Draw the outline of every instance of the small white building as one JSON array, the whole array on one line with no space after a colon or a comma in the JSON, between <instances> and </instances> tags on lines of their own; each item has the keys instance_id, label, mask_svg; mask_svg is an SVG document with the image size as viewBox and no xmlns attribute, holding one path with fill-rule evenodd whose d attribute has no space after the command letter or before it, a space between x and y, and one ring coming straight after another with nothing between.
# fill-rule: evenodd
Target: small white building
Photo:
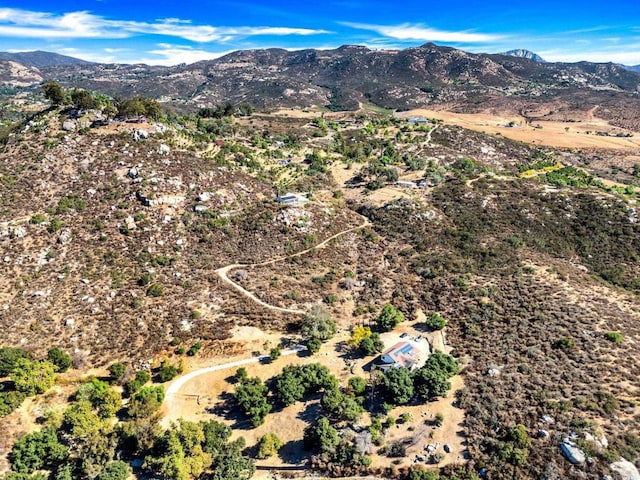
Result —
<instances>
[{"instance_id":1,"label":"small white building","mask_svg":"<svg viewBox=\"0 0 640 480\"><path fill-rule=\"evenodd\" d=\"M418 187L417 183L410 181L397 181L396 184L396 186L403 188L410 188L414 189Z\"/></svg>"},{"instance_id":2,"label":"small white building","mask_svg":"<svg viewBox=\"0 0 640 480\"><path fill-rule=\"evenodd\" d=\"M276 197L276 202L288 206L301 206L309 202L309 201L305 194L293 193L287 193L287 194Z\"/></svg>"}]
</instances>

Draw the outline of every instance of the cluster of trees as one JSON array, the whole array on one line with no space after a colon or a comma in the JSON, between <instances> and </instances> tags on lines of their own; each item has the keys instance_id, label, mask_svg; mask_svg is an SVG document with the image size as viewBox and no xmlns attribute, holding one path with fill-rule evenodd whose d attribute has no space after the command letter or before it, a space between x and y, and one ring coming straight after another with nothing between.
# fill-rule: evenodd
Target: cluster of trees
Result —
<instances>
[{"instance_id":1,"label":"cluster of trees","mask_svg":"<svg viewBox=\"0 0 640 480\"><path fill-rule=\"evenodd\" d=\"M337 421L354 421L362 414L366 381L359 377L353 377L345 389L340 389L338 379L324 366L318 363L302 365L288 365L276 376L269 382L272 386L271 391L258 377L248 377L245 369L241 368L236 372L235 379L237 383L234 396L236 403L251 422L254 427L263 424L266 416L272 409L272 405L287 406L299 401L303 400L313 394L323 392L321 405L326 415Z\"/></svg>"},{"instance_id":2,"label":"cluster of trees","mask_svg":"<svg viewBox=\"0 0 640 480\"><path fill-rule=\"evenodd\" d=\"M144 96L137 96L126 99L113 99L105 94L93 93L87 90L75 88L69 91L65 91L57 82L51 81L43 84L42 89L43 95L55 106L71 105L80 110L100 109L108 117L118 116L127 117L136 117L144 115L151 118L158 119L162 114L162 108L158 101Z\"/></svg>"},{"instance_id":3,"label":"cluster of trees","mask_svg":"<svg viewBox=\"0 0 640 480\"><path fill-rule=\"evenodd\" d=\"M403 368L391 368L387 370L381 380L385 395L386 402L391 405L406 404L416 397L423 401L429 401L447 394L451 387L449 379L461 371L455 358L440 352L435 352L429 356L423 367L413 371Z\"/></svg>"},{"instance_id":4,"label":"cluster of trees","mask_svg":"<svg viewBox=\"0 0 640 480\"><path fill-rule=\"evenodd\" d=\"M212 107L204 107L199 109L196 115L200 118L209 118L220 119L226 117L230 117L236 114L239 114L243 116L250 116L253 112L253 106L247 102L243 102L236 106L232 102L228 101L223 104L219 104Z\"/></svg>"},{"instance_id":5,"label":"cluster of trees","mask_svg":"<svg viewBox=\"0 0 640 480\"><path fill-rule=\"evenodd\" d=\"M353 328L350 340L351 345L360 352L365 355L372 355L383 352L384 344L380 337L380 334L372 331L370 327L362 326L357 326Z\"/></svg>"},{"instance_id":6,"label":"cluster of trees","mask_svg":"<svg viewBox=\"0 0 640 480\"><path fill-rule=\"evenodd\" d=\"M266 416L271 410L271 406L267 400L268 388L258 377L248 377L246 369L240 368L236 373L236 379L238 383L235 393L235 400L243 411L245 415L249 417L253 426L256 427L263 423Z\"/></svg>"},{"instance_id":7,"label":"cluster of trees","mask_svg":"<svg viewBox=\"0 0 640 480\"><path fill-rule=\"evenodd\" d=\"M69 355L59 348L55 347L49 350L46 360L33 359L30 355L21 348L7 347L0 347L0 377L8 377L12 380L13 389L5 390L8 384L0 384L0 417L6 416L20 406L25 397L42 394L53 386L56 380L56 373L68 370L72 363Z\"/></svg>"},{"instance_id":8,"label":"cluster of trees","mask_svg":"<svg viewBox=\"0 0 640 480\"><path fill-rule=\"evenodd\" d=\"M248 480L255 471L255 466L242 452L245 447L245 442L242 437L234 441L230 441L232 431L230 427L215 421L201 422L197 423L179 420L178 424L174 424L160 436L156 440L151 451L145 458L145 463L148 468L163 478L174 480L187 480L191 478L197 478L221 480Z\"/></svg>"},{"instance_id":9,"label":"cluster of trees","mask_svg":"<svg viewBox=\"0 0 640 480\"><path fill-rule=\"evenodd\" d=\"M165 396L163 387L151 384L151 375L144 371L134 372L118 361L109 367L109 376L105 379L93 379L80 385L72 397L71 403L63 410L49 410L44 416L42 429L23 436L14 445L9 457L12 471L4 480L40 479L40 471L47 471L53 480L70 480L85 478L104 480L125 480L131 475L131 467L124 460L143 458L145 467L153 474L172 480L187 480L193 478L213 478L217 480L248 479L254 472L254 464L242 453L245 447L244 440L229 441L232 429L218 422L179 422L163 432L159 425L159 411ZM19 349L2 348L0 352L0 370L3 376L21 374L26 362L39 365ZM59 349L51 349L48 358L62 366L57 367L49 361L39 361L49 363L54 372L71 362ZM125 405L119 388L120 384L129 400ZM158 372L167 370L169 363L164 361Z\"/></svg>"}]
</instances>

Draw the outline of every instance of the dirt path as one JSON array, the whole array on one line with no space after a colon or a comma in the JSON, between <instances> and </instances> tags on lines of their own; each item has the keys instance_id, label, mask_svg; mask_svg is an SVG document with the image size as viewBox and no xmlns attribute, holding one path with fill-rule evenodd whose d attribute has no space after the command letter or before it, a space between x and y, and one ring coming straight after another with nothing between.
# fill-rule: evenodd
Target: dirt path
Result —
<instances>
[{"instance_id":1,"label":"dirt path","mask_svg":"<svg viewBox=\"0 0 640 480\"><path fill-rule=\"evenodd\" d=\"M239 360L218 365L202 368L189 373L179 378L175 381L166 389L166 397L177 394L184 384L196 377L205 374L216 371L247 365L252 363L256 363L270 359L269 355L260 355L262 356L253 357ZM290 349L282 350L281 356L296 354L301 351L306 350L306 347L301 346Z\"/></svg>"},{"instance_id":2,"label":"dirt path","mask_svg":"<svg viewBox=\"0 0 640 480\"><path fill-rule=\"evenodd\" d=\"M439 124L440 123L436 123L434 127L428 131L427 135L426 142L427 145L431 143L431 137L433 132L438 128Z\"/></svg>"},{"instance_id":3,"label":"dirt path","mask_svg":"<svg viewBox=\"0 0 640 480\"><path fill-rule=\"evenodd\" d=\"M305 311L296 309L290 309L271 305L261 300L254 294L232 280L228 276L229 271L238 268L249 268L269 265L286 260L290 258L294 258L325 247L332 241L337 238L348 233L364 228L370 225L369 221L366 217L362 217L364 222L360 225L347 229L331 236L314 246L296 253L287 256L277 257L266 261L253 264L232 264L220 268L215 271L222 280L251 300L269 309L287 313L300 314L306 313Z\"/></svg>"}]
</instances>

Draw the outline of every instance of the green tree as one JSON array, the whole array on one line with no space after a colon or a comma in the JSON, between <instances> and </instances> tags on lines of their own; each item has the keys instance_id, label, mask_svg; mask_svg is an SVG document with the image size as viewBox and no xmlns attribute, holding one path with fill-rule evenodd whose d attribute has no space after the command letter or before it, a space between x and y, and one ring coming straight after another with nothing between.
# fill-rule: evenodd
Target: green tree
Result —
<instances>
[{"instance_id":1,"label":"green tree","mask_svg":"<svg viewBox=\"0 0 640 480\"><path fill-rule=\"evenodd\" d=\"M432 312L427 318L425 323L427 327L433 330L440 330L445 327L447 323L445 319L437 312Z\"/></svg>"},{"instance_id":2,"label":"green tree","mask_svg":"<svg viewBox=\"0 0 640 480\"><path fill-rule=\"evenodd\" d=\"M112 385L119 384L122 380L126 372L126 366L121 362L116 362L109 366L109 381Z\"/></svg>"},{"instance_id":3,"label":"green tree","mask_svg":"<svg viewBox=\"0 0 640 480\"><path fill-rule=\"evenodd\" d=\"M51 470L64 461L68 455L68 449L60 443L56 431L52 428L45 428L45 429L22 436L14 445L9 456L11 463L12 470L17 472L30 474L37 470Z\"/></svg>"},{"instance_id":4,"label":"green tree","mask_svg":"<svg viewBox=\"0 0 640 480\"><path fill-rule=\"evenodd\" d=\"M424 367L433 370L444 373L449 378L459 373L460 369L459 365L453 357L442 352L436 351L429 356Z\"/></svg>"},{"instance_id":5,"label":"green tree","mask_svg":"<svg viewBox=\"0 0 640 480\"><path fill-rule=\"evenodd\" d=\"M283 443L275 434L271 433L267 433L260 438L257 445L258 447L257 458L261 459L265 459L274 455L277 454L280 449L283 445Z\"/></svg>"},{"instance_id":6,"label":"green tree","mask_svg":"<svg viewBox=\"0 0 640 480\"><path fill-rule=\"evenodd\" d=\"M350 344L357 348L358 348L363 340L371 337L372 333L370 327L361 326L357 326L352 329L350 340Z\"/></svg>"},{"instance_id":7,"label":"green tree","mask_svg":"<svg viewBox=\"0 0 640 480\"><path fill-rule=\"evenodd\" d=\"M16 390L26 394L27 396L31 396L43 393L55 384L55 373L56 367L51 363L47 361L31 361L25 358L19 358L16 362L12 372L11 377L14 382Z\"/></svg>"},{"instance_id":8,"label":"green tree","mask_svg":"<svg viewBox=\"0 0 640 480\"><path fill-rule=\"evenodd\" d=\"M64 104L66 99L66 95L64 91L60 85L57 82L51 81L43 84L42 89L44 95L46 99L50 100L54 105L60 105Z\"/></svg>"},{"instance_id":9,"label":"green tree","mask_svg":"<svg viewBox=\"0 0 640 480\"><path fill-rule=\"evenodd\" d=\"M331 318L329 311L321 305L314 305L309 312L304 315L302 319L301 330L302 335L311 339L315 338L324 342L330 339L336 334L337 328L336 324Z\"/></svg>"},{"instance_id":10,"label":"green tree","mask_svg":"<svg viewBox=\"0 0 640 480\"><path fill-rule=\"evenodd\" d=\"M130 396L134 394L142 388L146 383L150 381L151 376L148 372L144 371L137 371L134 378L125 384L124 393Z\"/></svg>"},{"instance_id":11,"label":"green tree","mask_svg":"<svg viewBox=\"0 0 640 480\"><path fill-rule=\"evenodd\" d=\"M91 402L93 408L97 409L100 418L108 418L114 416L122 406L122 397L120 393L110 387L108 383L94 378L93 380L80 386L76 394L76 400L85 400Z\"/></svg>"},{"instance_id":12,"label":"green tree","mask_svg":"<svg viewBox=\"0 0 640 480\"><path fill-rule=\"evenodd\" d=\"M49 350L47 354L47 360L57 367L58 372L65 372L71 367L72 363L71 358L68 354L58 347L54 347Z\"/></svg>"},{"instance_id":13,"label":"green tree","mask_svg":"<svg viewBox=\"0 0 640 480\"><path fill-rule=\"evenodd\" d=\"M160 409L165 396L164 388L161 386L146 386L148 387L143 387L131 397L128 407L128 415L133 418L150 417L155 412Z\"/></svg>"},{"instance_id":14,"label":"green tree","mask_svg":"<svg viewBox=\"0 0 640 480\"><path fill-rule=\"evenodd\" d=\"M200 422L204 434L203 447L204 451L210 453L214 458L218 456L225 447L232 434L232 429L228 426L215 420L211 420L207 422Z\"/></svg>"},{"instance_id":15,"label":"green tree","mask_svg":"<svg viewBox=\"0 0 640 480\"><path fill-rule=\"evenodd\" d=\"M445 397L451 386L447 376L439 372L426 368L422 368L415 371L413 377L416 394L418 397L424 400L432 400L438 397Z\"/></svg>"},{"instance_id":16,"label":"green tree","mask_svg":"<svg viewBox=\"0 0 640 480\"><path fill-rule=\"evenodd\" d=\"M1 418L11 413L19 407L27 396L24 393L16 391L10 391L6 392L0 391L0 418Z\"/></svg>"},{"instance_id":17,"label":"green tree","mask_svg":"<svg viewBox=\"0 0 640 480\"><path fill-rule=\"evenodd\" d=\"M212 463L212 454L202 449L205 438L204 432L201 424L180 420L178 424L173 424L158 441L154 449L155 455L147 456L147 464L158 473L166 478L177 480L185 480L199 477Z\"/></svg>"},{"instance_id":18,"label":"green tree","mask_svg":"<svg viewBox=\"0 0 640 480\"><path fill-rule=\"evenodd\" d=\"M127 463L120 461L112 461L107 464L102 472L98 475L97 480L127 480L131 474L131 469Z\"/></svg>"},{"instance_id":19,"label":"green tree","mask_svg":"<svg viewBox=\"0 0 640 480\"><path fill-rule=\"evenodd\" d=\"M306 395L337 387L338 381L336 377L332 375L328 368L318 363L303 365L290 365L285 367L279 375L275 377L274 386L274 393L279 402L286 406L290 405L299 400L302 400Z\"/></svg>"},{"instance_id":20,"label":"green tree","mask_svg":"<svg viewBox=\"0 0 640 480\"><path fill-rule=\"evenodd\" d=\"M413 468L409 471L408 480L439 480L440 476L438 471L433 469L430 470Z\"/></svg>"},{"instance_id":21,"label":"green tree","mask_svg":"<svg viewBox=\"0 0 640 480\"><path fill-rule=\"evenodd\" d=\"M235 441L226 444L225 447L214 459L210 473L204 475L205 480L249 480L255 472L255 467L252 461L241 453L245 446L244 438L240 438Z\"/></svg>"},{"instance_id":22,"label":"green tree","mask_svg":"<svg viewBox=\"0 0 640 480\"><path fill-rule=\"evenodd\" d=\"M338 433L334 427L332 427L328 419L322 416L315 425L310 425L304 430L303 441L305 449L310 450L315 450L319 449L321 453L329 453L334 451L339 442Z\"/></svg>"},{"instance_id":23,"label":"green tree","mask_svg":"<svg viewBox=\"0 0 640 480\"><path fill-rule=\"evenodd\" d=\"M106 429L106 422L93 411L93 407L90 401L86 400L81 400L75 402L68 406L63 415L63 421L62 428L72 437L76 439L83 439L89 437L90 435L99 433Z\"/></svg>"},{"instance_id":24,"label":"green tree","mask_svg":"<svg viewBox=\"0 0 640 480\"><path fill-rule=\"evenodd\" d=\"M23 349L19 348L11 347L0 347L0 377L10 376L15 367L16 363L19 359L28 359L29 357L27 353Z\"/></svg>"},{"instance_id":25,"label":"green tree","mask_svg":"<svg viewBox=\"0 0 640 480\"><path fill-rule=\"evenodd\" d=\"M281 348L278 345L270 350L269 356L271 361L274 361L281 356L282 352Z\"/></svg>"},{"instance_id":26,"label":"green tree","mask_svg":"<svg viewBox=\"0 0 640 480\"><path fill-rule=\"evenodd\" d=\"M179 374L179 370L177 366L173 365L169 359L165 358L162 362L156 376L158 382L163 383L170 381L174 378Z\"/></svg>"},{"instance_id":27,"label":"green tree","mask_svg":"<svg viewBox=\"0 0 640 480\"><path fill-rule=\"evenodd\" d=\"M460 371L460 367L455 359L449 355L437 351L429 356L424 366L414 372L413 376L416 393L422 400L431 400L438 397L446 396L451 386L449 379Z\"/></svg>"},{"instance_id":28,"label":"green tree","mask_svg":"<svg viewBox=\"0 0 640 480\"><path fill-rule=\"evenodd\" d=\"M92 94L86 90L82 89L73 89L70 94L71 100L75 106L79 109L83 110L87 110L95 108L96 104L95 100Z\"/></svg>"},{"instance_id":29,"label":"green tree","mask_svg":"<svg viewBox=\"0 0 640 480\"><path fill-rule=\"evenodd\" d=\"M358 376L354 376L349 379L348 383L350 392L355 396L359 396L365 393L367 384L364 378Z\"/></svg>"},{"instance_id":30,"label":"green tree","mask_svg":"<svg viewBox=\"0 0 640 480\"><path fill-rule=\"evenodd\" d=\"M385 373L382 379L382 383L385 389L387 401L392 404L398 405L408 403L414 396L414 385L411 373L407 368L402 367L400 368L389 368Z\"/></svg>"},{"instance_id":31,"label":"green tree","mask_svg":"<svg viewBox=\"0 0 640 480\"><path fill-rule=\"evenodd\" d=\"M325 391L321 401L321 405L323 409L327 414L340 421L355 421L360 417L364 410L360 404L352 397L344 394L337 388L334 388Z\"/></svg>"},{"instance_id":32,"label":"green tree","mask_svg":"<svg viewBox=\"0 0 640 480\"><path fill-rule=\"evenodd\" d=\"M384 344L377 332L373 332L370 336L365 338L360 342L359 349L364 355L373 355L382 352L384 348Z\"/></svg>"},{"instance_id":33,"label":"green tree","mask_svg":"<svg viewBox=\"0 0 640 480\"><path fill-rule=\"evenodd\" d=\"M383 331L389 331L393 329L400 323L404 320L404 314L400 311L390 304L387 304L381 311L379 315L376 320L378 327Z\"/></svg>"},{"instance_id":34,"label":"green tree","mask_svg":"<svg viewBox=\"0 0 640 480\"><path fill-rule=\"evenodd\" d=\"M312 338L308 340L307 345L308 350L313 354L318 353L320 350L322 346L322 341L316 338Z\"/></svg>"},{"instance_id":35,"label":"green tree","mask_svg":"<svg viewBox=\"0 0 640 480\"><path fill-rule=\"evenodd\" d=\"M243 411L250 419L253 426L256 427L263 423L266 416L271 410L271 406L268 402L267 397L268 389L258 377L244 379L236 388L235 399Z\"/></svg>"}]
</instances>

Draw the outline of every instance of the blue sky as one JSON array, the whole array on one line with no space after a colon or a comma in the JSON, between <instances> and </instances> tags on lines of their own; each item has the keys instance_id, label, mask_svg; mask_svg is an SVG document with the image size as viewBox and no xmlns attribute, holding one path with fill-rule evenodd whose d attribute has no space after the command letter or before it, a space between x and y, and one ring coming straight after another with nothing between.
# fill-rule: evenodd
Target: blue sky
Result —
<instances>
[{"instance_id":1,"label":"blue sky","mask_svg":"<svg viewBox=\"0 0 640 480\"><path fill-rule=\"evenodd\" d=\"M516 48L528 48L550 61L610 61L632 65L640 64L640 0L620 0L611 4L601 0L576 2L539 0L527 2L510 1L448 0L431 1L291 0L274 1L244 0L217 1L171 0L87 0L82 2L67 0L0 0L0 51L46 50L94 61L172 65L214 58L237 49L280 47L285 49L334 48L344 44L357 44L376 49L401 48L420 45L429 41L470 51L494 53Z\"/></svg>"}]
</instances>

